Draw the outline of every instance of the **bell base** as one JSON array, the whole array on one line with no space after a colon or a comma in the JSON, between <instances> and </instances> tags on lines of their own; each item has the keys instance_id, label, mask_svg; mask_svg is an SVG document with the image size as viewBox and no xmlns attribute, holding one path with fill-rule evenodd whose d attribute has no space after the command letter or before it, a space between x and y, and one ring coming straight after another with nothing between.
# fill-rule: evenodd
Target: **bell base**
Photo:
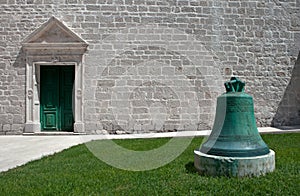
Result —
<instances>
[{"instance_id":1,"label":"bell base","mask_svg":"<svg viewBox=\"0 0 300 196\"><path fill-rule=\"evenodd\" d=\"M219 156L230 157L248 157L264 155L269 153L270 152L268 147L266 145L259 148L255 148L251 146L253 148L251 149L235 149L231 147L234 145L228 145L226 150L226 148L219 148L202 146L200 150L201 152L206 154Z\"/></svg>"},{"instance_id":2,"label":"bell base","mask_svg":"<svg viewBox=\"0 0 300 196\"><path fill-rule=\"evenodd\" d=\"M264 175L267 173L273 172L275 169L275 153L271 148L269 153L265 155L248 157L230 157L211 155L206 154L201 152L197 150L194 151L194 165L197 170L201 175L217 176L241 177L247 177Z\"/></svg>"}]
</instances>

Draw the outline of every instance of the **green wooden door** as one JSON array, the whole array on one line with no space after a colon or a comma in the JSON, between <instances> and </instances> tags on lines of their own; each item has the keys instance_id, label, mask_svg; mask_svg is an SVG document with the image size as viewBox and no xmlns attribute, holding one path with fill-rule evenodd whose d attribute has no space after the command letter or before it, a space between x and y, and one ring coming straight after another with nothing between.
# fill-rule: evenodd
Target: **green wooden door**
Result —
<instances>
[{"instance_id":1,"label":"green wooden door","mask_svg":"<svg viewBox=\"0 0 300 196\"><path fill-rule=\"evenodd\" d=\"M72 110L72 93L74 78L74 66L40 66L40 76L41 80L40 85L40 103L41 101L40 110L40 114L41 124L42 130L49 131L72 131L74 122Z\"/></svg>"}]
</instances>

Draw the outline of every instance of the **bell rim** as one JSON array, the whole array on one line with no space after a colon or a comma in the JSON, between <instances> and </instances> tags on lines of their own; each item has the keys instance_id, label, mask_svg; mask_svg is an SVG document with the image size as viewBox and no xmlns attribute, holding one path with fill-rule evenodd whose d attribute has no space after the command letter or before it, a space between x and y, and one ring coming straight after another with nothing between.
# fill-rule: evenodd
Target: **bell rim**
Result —
<instances>
[{"instance_id":1,"label":"bell rim","mask_svg":"<svg viewBox=\"0 0 300 196\"><path fill-rule=\"evenodd\" d=\"M204 147L199 149L200 152L210 155L220 156L231 157L249 157L266 155L266 154L270 153L270 149L267 147L257 148L253 149L241 150L232 150L216 148L210 148Z\"/></svg>"}]
</instances>

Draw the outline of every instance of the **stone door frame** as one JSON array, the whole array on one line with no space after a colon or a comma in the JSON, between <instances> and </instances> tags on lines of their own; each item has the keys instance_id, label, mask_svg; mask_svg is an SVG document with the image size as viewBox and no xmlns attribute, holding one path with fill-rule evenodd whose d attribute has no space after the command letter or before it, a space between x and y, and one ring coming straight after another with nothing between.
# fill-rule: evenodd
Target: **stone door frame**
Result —
<instances>
[{"instance_id":1,"label":"stone door frame","mask_svg":"<svg viewBox=\"0 0 300 196\"><path fill-rule=\"evenodd\" d=\"M58 66L70 65L75 66L74 93L73 98L74 103L73 107L74 121L74 128L73 126L74 133L84 133L83 110L83 96L84 88L83 84L84 78L84 54L87 50L88 44L55 17L52 17L38 29L26 38L22 45L26 63L26 119L24 133L32 133L41 132L40 113L40 88L39 79L40 75L39 70L41 65Z\"/></svg>"},{"instance_id":2,"label":"stone door frame","mask_svg":"<svg viewBox=\"0 0 300 196\"><path fill-rule=\"evenodd\" d=\"M40 66L74 66L75 74L74 84L73 89L73 99L74 103L73 108L74 125L73 129L75 133L84 132L83 115L82 110L83 112L82 94L83 84L80 80L82 77L81 67L79 67L78 63L74 62L34 62L31 69L29 64L27 68L28 72L27 71L29 82L27 79L26 86L27 91L26 102L26 119L25 132L41 132L40 115L40 74ZM30 94L34 95L31 98ZM32 81L29 79L32 78Z\"/></svg>"},{"instance_id":3,"label":"stone door frame","mask_svg":"<svg viewBox=\"0 0 300 196\"><path fill-rule=\"evenodd\" d=\"M74 107L73 105L74 125L74 133L80 133L84 132L83 113L82 91L83 87L83 71L81 63L79 64L76 62L50 62L42 61L40 62L39 61L35 62L26 64L26 116L25 133L33 133L41 131L40 116L40 66L75 66L75 75L73 95Z\"/></svg>"}]
</instances>

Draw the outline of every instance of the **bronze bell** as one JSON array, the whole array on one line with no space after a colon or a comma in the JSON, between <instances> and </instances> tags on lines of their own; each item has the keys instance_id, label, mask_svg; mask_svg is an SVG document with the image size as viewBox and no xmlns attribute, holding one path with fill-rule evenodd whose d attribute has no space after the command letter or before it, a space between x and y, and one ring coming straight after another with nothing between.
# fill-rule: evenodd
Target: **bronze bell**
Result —
<instances>
[{"instance_id":1,"label":"bronze bell","mask_svg":"<svg viewBox=\"0 0 300 196\"><path fill-rule=\"evenodd\" d=\"M254 111L253 101L252 97L244 92L245 83L241 81L236 77L232 77L230 81L225 83L226 92L217 98L217 104L216 115L212 131L206 142L204 142L200 148L200 152L212 155L232 157L247 157L265 155L269 153L270 151L268 147L262 139L257 129Z\"/></svg>"}]
</instances>

